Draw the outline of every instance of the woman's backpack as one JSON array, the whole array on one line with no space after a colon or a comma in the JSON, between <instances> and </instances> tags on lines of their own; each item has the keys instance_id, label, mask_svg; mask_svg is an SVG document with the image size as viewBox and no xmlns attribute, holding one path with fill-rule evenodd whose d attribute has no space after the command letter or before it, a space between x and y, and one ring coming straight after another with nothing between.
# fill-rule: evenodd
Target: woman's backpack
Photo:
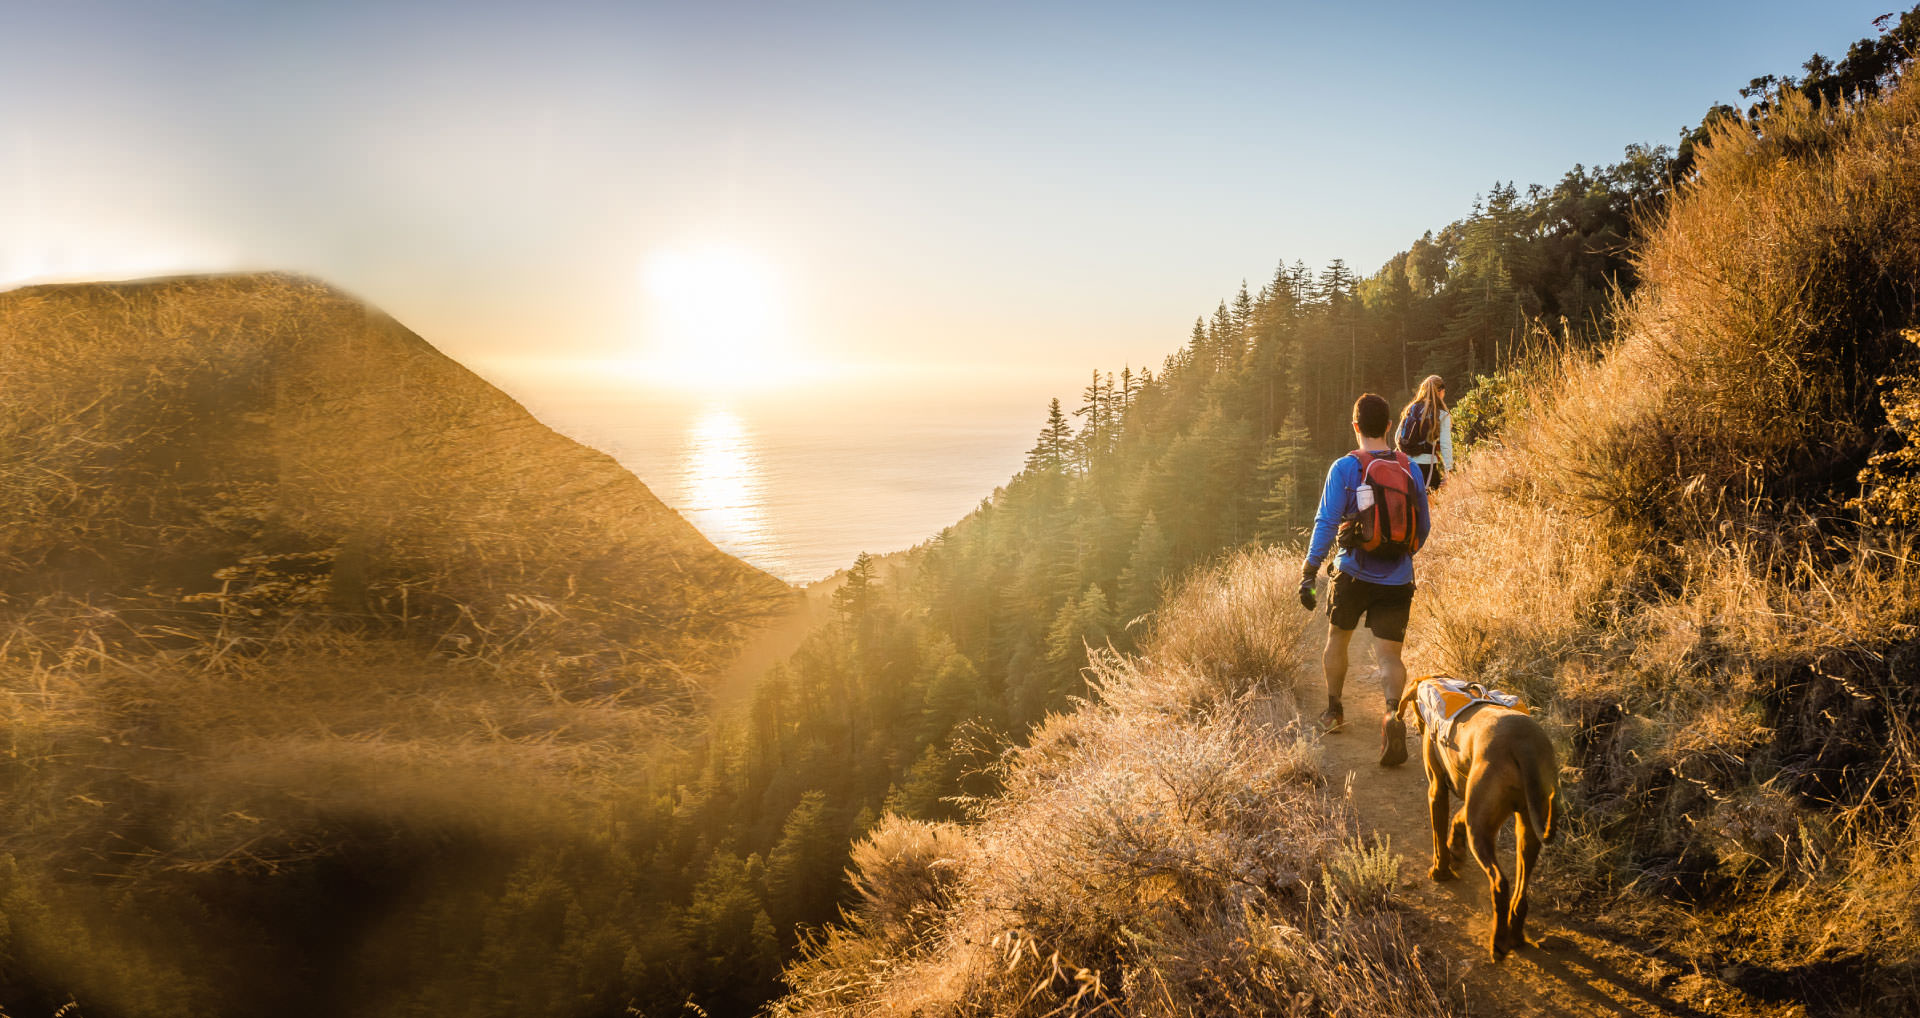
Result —
<instances>
[{"instance_id":1,"label":"woman's backpack","mask_svg":"<svg viewBox=\"0 0 1920 1018\"><path fill-rule=\"evenodd\" d=\"M1362 477L1355 489L1356 512L1342 522L1342 546L1361 550L1375 556L1388 558L1410 555L1422 545L1418 533L1415 486L1412 474L1413 466L1404 453L1370 453L1364 449L1349 453L1361 463Z\"/></svg>"},{"instance_id":2,"label":"woman's backpack","mask_svg":"<svg viewBox=\"0 0 1920 1018\"><path fill-rule=\"evenodd\" d=\"M1424 425L1425 403L1416 403L1407 410L1396 432L1395 443L1399 450L1409 455L1430 455L1434 450L1432 442L1426 439L1426 429Z\"/></svg>"}]
</instances>

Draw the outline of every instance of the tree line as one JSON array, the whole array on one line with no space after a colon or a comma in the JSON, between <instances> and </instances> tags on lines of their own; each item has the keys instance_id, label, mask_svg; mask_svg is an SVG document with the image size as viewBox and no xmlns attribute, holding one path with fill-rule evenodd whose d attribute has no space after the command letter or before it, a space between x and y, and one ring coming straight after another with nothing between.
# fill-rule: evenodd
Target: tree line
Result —
<instances>
[{"instance_id":1,"label":"tree line","mask_svg":"<svg viewBox=\"0 0 1920 1018\"><path fill-rule=\"evenodd\" d=\"M808 927L832 920L848 892L843 873L848 845L887 811L925 820L963 818L968 797L991 793L997 750L1085 688L1086 646L1134 647L1169 581L1237 546L1296 541L1310 524L1327 463L1352 445L1347 413L1356 394L1374 390L1400 404L1427 373L1443 375L1461 403L1457 428L1470 440L1486 429L1506 369L1543 343L1578 348L1609 343L1612 306L1635 290L1634 242L1691 173L1693 151L1712 122L1744 112L1719 104L1673 146L1632 144L1609 166L1575 166L1550 186L1495 182L1463 218L1419 237L1367 277L1337 259L1317 269L1284 259L1258 287L1245 283L1192 326L1180 347L1158 366L1094 371L1074 398L1049 404L1023 468L961 520L913 550L884 558L860 555L832 595L832 619L760 684L743 716L719 722L665 790L649 833L657 860L680 875L657 883L681 952L664 987L691 996L714 1014L745 1012L777 988L778 969ZM1911 11L1836 62L1815 55L1802 78L1758 78L1741 94L1758 105L1791 88L1827 102L1879 93L1920 38L1920 17Z\"/></svg>"}]
</instances>

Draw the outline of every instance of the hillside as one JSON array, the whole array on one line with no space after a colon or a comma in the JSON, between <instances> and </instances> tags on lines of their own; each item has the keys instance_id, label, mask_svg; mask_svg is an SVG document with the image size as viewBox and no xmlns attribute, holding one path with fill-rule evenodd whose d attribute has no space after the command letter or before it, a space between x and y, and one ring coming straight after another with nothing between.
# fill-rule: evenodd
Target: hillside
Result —
<instances>
[{"instance_id":1,"label":"hillside","mask_svg":"<svg viewBox=\"0 0 1920 1018\"><path fill-rule=\"evenodd\" d=\"M394 321L339 292L297 276L251 275L31 288L0 294L0 704L8 736L0 773L0 998L11 1014L49 1013L71 997L90 1015L320 1014L539 1008L531 999L634 998L640 985L683 999L692 968L675 952L617 947L611 968L554 970L568 937L538 920L540 886L599 901L623 913L591 931L601 945L687 935L685 877L653 857L673 806L672 768L716 676L748 631L794 603L786 585L721 553L609 458L562 437Z\"/></svg>"},{"instance_id":2,"label":"hillside","mask_svg":"<svg viewBox=\"0 0 1920 1018\"><path fill-rule=\"evenodd\" d=\"M451 607L450 598L501 592L626 591L651 622L650 639L671 640L724 592L778 593L769 579L720 552L609 457L553 433L505 396L384 315L318 283L290 276L259 275L23 288L0 295L0 375L7 392L7 531L0 539L9 594L120 594L145 588L203 594L217 585L213 574L257 555L328 559L328 604L339 611L398 614L403 590L408 619Z\"/></svg>"},{"instance_id":3,"label":"hillside","mask_svg":"<svg viewBox=\"0 0 1920 1018\"><path fill-rule=\"evenodd\" d=\"M775 1013L800 1015L1337 1014L1892 1015L1920 1009L1920 769L1911 740L1920 716L1915 562L1920 248L1920 84L1898 79L1910 45L1860 44L1841 75L1759 86L1753 112L1717 111L1688 142L1687 170L1639 227L1632 278L1594 336L1537 327L1503 347L1458 413L1475 446L1438 500L1408 647L1415 669L1463 672L1527 694L1559 746L1569 832L1545 855L1546 947L1488 966L1460 930L1485 930L1484 880L1471 874L1461 895L1425 889L1418 779L1367 765L1295 723L1316 651L1292 598L1299 550L1243 551L1190 577L1143 614L1111 613L1147 560L1164 570L1174 527L1235 546L1261 497L1280 528L1298 508L1294 465L1315 440L1285 421L1313 401L1295 368L1315 333L1266 325L1278 284L1205 329L1168 369L1075 433L1056 412L1023 476L939 542L888 592L904 620L922 603L957 636L1000 616L970 607L1041 597L1007 578L1057 578L1044 668L1078 664L1069 647L1088 641L1087 697L1047 717L991 769L1000 792L945 800L967 824L903 797L852 850L853 906L803 951ZM1357 321L1392 317L1396 261L1358 287ZM1177 521L1158 504L1158 476L1185 469L1192 480ZM967 571L1004 543L1040 568ZM1247 434L1268 441L1272 485L1249 468ZM1003 656L1008 688L1042 666ZM1089 534L1059 520L1119 520ZM1344 311L1325 298L1301 318Z\"/></svg>"},{"instance_id":4,"label":"hillside","mask_svg":"<svg viewBox=\"0 0 1920 1018\"><path fill-rule=\"evenodd\" d=\"M1592 901L1612 901L1625 921L1749 989L1827 1015L1907 1013L1920 1001L1920 937L1909 905L1920 891L1920 774L1910 737L1919 716L1913 539L1915 310L1919 305L1920 85L1910 79L1874 102L1819 105L1789 92L1754 121L1719 124L1702 153L1697 182L1654 230L1639 259L1646 285L1617 312L1622 340L1599 357L1545 357L1516 373L1501 439L1480 450L1437 522L1446 528L1432 565L1427 663L1475 672L1538 697L1565 738L1578 834L1566 859Z\"/></svg>"}]
</instances>

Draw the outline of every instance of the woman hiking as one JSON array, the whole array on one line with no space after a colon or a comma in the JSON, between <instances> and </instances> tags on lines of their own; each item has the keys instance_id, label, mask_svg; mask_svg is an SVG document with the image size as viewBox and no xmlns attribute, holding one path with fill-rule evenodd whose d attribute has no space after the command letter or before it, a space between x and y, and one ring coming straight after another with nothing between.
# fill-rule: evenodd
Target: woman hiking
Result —
<instances>
[{"instance_id":1,"label":"woman hiking","mask_svg":"<svg viewBox=\"0 0 1920 1018\"><path fill-rule=\"evenodd\" d=\"M1445 474L1453 469L1450 413L1445 402L1445 385L1440 375L1429 375L1422 381L1414 397L1403 410L1395 436L1395 444L1421 471L1426 488L1430 491L1437 490L1443 482Z\"/></svg>"}]
</instances>

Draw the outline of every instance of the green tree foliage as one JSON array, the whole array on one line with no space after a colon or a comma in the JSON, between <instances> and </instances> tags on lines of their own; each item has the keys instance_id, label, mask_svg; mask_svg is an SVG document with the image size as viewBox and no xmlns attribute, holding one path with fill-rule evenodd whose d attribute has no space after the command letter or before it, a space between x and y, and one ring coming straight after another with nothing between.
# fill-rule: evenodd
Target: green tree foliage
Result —
<instances>
[{"instance_id":1,"label":"green tree foliage","mask_svg":"<svg viewBox=\"0 0 1920 1018\"><path fill-rule=\"evenodd\" d=\"M829 812L827 796L816 789L805 793L786 819L780 838L767 861L766 885L767 915L779 929L787 929L803 924L818 924L834 918L837 903L842 895L844 881L827 877L843 867L846 845L846 823L836 822Z\"/></svg>"},{"instance_id":2,"label":"green tree foliage","mask_svg":"<svg viewBox=\"0 0 1920 1018\"><path fill-rule=\"evenodd\" d=\"M699 997L710 1002L709 1009L743 1010L761 996L776 974L779 957L773 927L763 907L766 871L758 855L742 859L721 852L710 859L705 875L696 887L684 920L688 945L704 974L694 988Z\"/></svg>"},{"instance_id":3,"label":"green tree foliage","mask_svg":"<svg viewBox=\"0 0 1920 1018\"><path fill-rule=\"evenodd\" d=\"M1056 475L1064 471L1072 459L1073 431L1062 410L1059 400L1055 398L1050 405L1047 420L1034 447L1029 453L1028 468L1041 473Z\"/></svg>"},{"instance_id":4,"label":"green tree foliage","mask_svg":"<svg viewBox=\"0 0 1920 1018\"><path fill-rule=\"evenodd\" d=\"M1150 510L1142 521L1131 550L1129 562L1117 578L1120 594L1118 625L1125 628L1149 613L1158 602L1160 587L1167 574L1170 560L1170 545Z\"/></svg>"},{"instance_id":5,"label":"green tree foliage","mask_svg":"<svg viewBox=\"0 0 1920 1018\"><path fill-rule=\"evenodd\" d=\"M1113 620L1107 597L1099 585L1093 584L1081 595L1062 605L1047 636L1045 659L1049 667L1045 702L1051 706L1084 689L1080 676L1087 663L1087 648L1106 646L1113 634Z\"/></svg>"},{"instance_id":6,"label":"green tree foliage","mask_svg":"<svg viewBox=\"0 0 1920 1018\"><path fill-rule=\"evenodd\" d=\"M1259 538L1266 543L1286 543L1296 538L1303 522L1311 516L1317 506L1317 478L1324 468L1313 455L1311 436L1299 417L1298 407L1290 409L1280 429L1267 442L1267 452L1260 465L1261 486L1264 491L1261 501Z\"/></svg>"}]
</instances>

